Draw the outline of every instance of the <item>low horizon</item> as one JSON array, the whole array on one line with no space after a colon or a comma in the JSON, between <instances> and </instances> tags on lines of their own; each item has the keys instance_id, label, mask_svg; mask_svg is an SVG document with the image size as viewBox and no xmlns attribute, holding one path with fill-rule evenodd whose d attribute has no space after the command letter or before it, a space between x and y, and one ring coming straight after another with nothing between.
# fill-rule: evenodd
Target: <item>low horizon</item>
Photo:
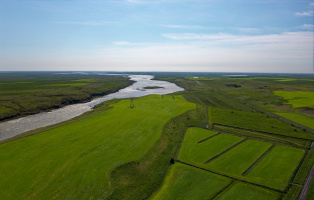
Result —
<instances>
[{"instance_id":1,"label":"low horizon","mask_svg":"<svg viewBox=\"0 0 314 200\"><path fill-rule=\"evenodd\" d=\"M261 0L257 1L243 0L158 0L154 1L148 0L83 1L60 1L28 0L24 1L13 0L0 2L0 71L64 71L145 71L149 70L158 71L234 72L269 73L314 73L313 62L314 27L313 23L314 9L314 0L294 0L290 1L274 0Z\"/></svg>"}]
</instances>

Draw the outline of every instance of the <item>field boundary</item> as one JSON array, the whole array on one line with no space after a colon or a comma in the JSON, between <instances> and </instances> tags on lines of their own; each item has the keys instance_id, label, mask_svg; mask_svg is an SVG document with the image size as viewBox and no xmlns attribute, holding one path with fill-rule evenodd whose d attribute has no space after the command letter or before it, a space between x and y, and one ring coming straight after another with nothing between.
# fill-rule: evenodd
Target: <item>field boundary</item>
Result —
<instances>
[{"instance_id":1,"label":"field boundary","mask_svg":"<svg viewBox=\"0 0 314 200\"><path fill-rule=\"evenodd\" d=\"M220 134L221 133L217 133L213 135L198 142L196 143L198 144L206 141Z\"/></svg>"},{"instance_id":2,"label":"field boundary","mask_svg":"<svg viewBox=\"0 0 314 200\"><path fill-rule=\"evenodd\" d=\"M249 129L244 128L240 127L233 126L216 123L213 123L214 126L217 125L228 127L233 128L245 130L250 131L252 131L264 134L273 135L286 137L291 138L302 140L312 141L311 142L313 141L310 139L301 138L292 136L282 135L275 133L261 131Z\"/></svg>"},{"instance_id":3,"label":"field boundary","mask_svg":"<svg viewBox=\"0 0 314 200\"><path fill-rule=\"evenodd\" d=\"M215 128L215 125L226 127L237 129L239 130L243 130L250 131L262 134L272 135L284 137L296 139L305 141L309 141L312 142L312 140L308 139L295 137L291 136L287 136L274 133L259 131L254 130L250 129L247 129L239 127L232 126L226 125L216 123L213 124Z\"/></svg>"},{"instance_id":4,"label":"field boundary","mask_svg":"<svg viewBox=\"0 0 314 200\"><path fill-rule=\"evenodd\" d=\"M262 187L266 189L272 190L280 193L284 194L284 191L277 189L273 188L263 185L256 183L251 182L241 179L237 178L227 175L217 172L207 169L200 167L187 163L183 162L179 160L175 160L178 162L182 164L183 164L193 167L209 172L219 175L236 180L246 183L257 186Z\"/></svg>"},{"instance_id":5,"label":"field boundary","mask_svg":"<svg viewBox=\"0 0 314 200\"><path fill-rule=\"evenodd\" d=\"M221 156L232 149L244 142L249 138L246 138L237 143L233 145L227 149L217 155L210 159L204 162L204 164L207 164L213 160Z\"/></svg>"},{"instance_id":6,"label":"field boundary","mask_svg":"<svg viewBox=\"0 0 314 200\"><path fill-rule=\"evenodd\" d=\"M308 173L308 177L307 177L302 189L302 190L298 198L298 200L305 200L310 189L311 184L314 177L314 164L313 164L309 174Z\"/></svg>"},{"instance_id":7,"label":"field boundary","mask_svg":"<svg viewBox=\"0 0 314 200\"><path fill-rule=\"evenodd\" d=\"M277 144L272 144L272 146L267 149L264 153L251 164L241 175L245 176L246 175L257 165L258 165L259 162L266 156L267 156L276 145Z\"/></svg>"},{"instance_id":8,"label":"field boundary","mask_svg":"<svg viewBox=\"0 0 314 200\"><path fill-rule=\"evenodd\" d=\"M222 195L228 190L235 184L236 180L232 180L228 185L221 190L212 198L211 199L213 200L217 199Z\"/></svg>"},{"instance_id":9,"label":"field boundary","mask_svg":"<svg viewBox=\"0 0 314 200\"><path fill-rule=\"evenodd\" d=\"M225 127L234 129L235 130L241 130L240 128L227 126L218 124L215 124L217 129L213 128L213 131L221 133L233 135L238 136L245 136L251 139L253 139L271 143L279 144L280 145L289 146L306 150L309 150L309 146L308 148L304 145L290 141L285 139L284 136L275 135L267 134L260 133L253 130L246 130L244 131L248 131L253 134L259 134L261 135L248 136L248 134L233 133L227 132L225 132L229 130L220 130L221 127ZM273 139L269 138L263 138L262 136L277 137ZM303 139L299 139L297 140L301 140L305 141Z\"/></svg>"},{"instance_id":10,"label":"field boundary","mask_svg":"<svg viewBox=\"0 0 314 200\"><path fill-rule=\"evenodd\" d=\"M267 111L254 105L243 101L219 89L212 86L209 87L211 87L216 90L217 90L234 99L240 102L241 103L246 105L251 108L264 114L270 115L271 117L279 120L287 124L293 125L298 128L302 129L306 129L307 130L313 135L314 131L314 129L308 128L310 127L305 126L293 121L278 115L269 111Z\"/></svg>"}]
</instances>

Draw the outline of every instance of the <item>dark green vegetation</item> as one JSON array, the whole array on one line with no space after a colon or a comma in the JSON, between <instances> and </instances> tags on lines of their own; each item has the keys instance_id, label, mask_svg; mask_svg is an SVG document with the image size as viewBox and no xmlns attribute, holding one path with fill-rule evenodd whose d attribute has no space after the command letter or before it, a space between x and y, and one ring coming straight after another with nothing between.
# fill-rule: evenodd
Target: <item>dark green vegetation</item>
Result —
<instances>
[{"instance_id":1,"label":"dark green vegetation","mask_svg":"<svg viewBox=\"0 0 314 200\"><path fill-rule=\"evenodd\" d=\"M20 116L37 113L46 110L57 108L69 104L87 101L96 96L103 95L115 92L122 88L132 84L134 82L122 77L112 77L89 74L85 75L73 74L43 73L43 72L34 73L0 73L0 120Z\"/></svg>"},{"instance_id":2,"label":"dark green vegetation","mask_svg":"<svg viewBox=\"0 0 314 200\"><path fill-rule=\"evenodd\" d=\"M279 75L273 76L263 75L233 78L223 77L219 74L189 74L156 73L158 79L172 81L187 90L177 93L174 99L166 94L164 98L157 95L135 99L136 108L129 108L130 100L113 101L103 104L95 110L68 122L64 122L65 126L54 126L24 134L32 136L0 145L1 186L0 195L8 199L45 199L51 197L66 199L196 199L281 199L297 200L314 160L314 148L310 148L314 134L310 127L305 127L313 121L313 107L292 107L288 100L276 95L275 91L293 92L298 91L313 92L313 76L297 76ZM287 113L293 116L288 118L294 121L294 114L307 118L297 117L299 125L271 113Z\"/></svg>"},{"instance_id":3,"label":"dark green vegetation","mask_svg":"<svg viewBox=\"0 0 314 200\"><path fill-rule=\"evenodd\" d=\"M149 86L147 87L142 88L145 89L157 89L162 88L164 87L154 86Z\"/></svg>"}]
</instances>

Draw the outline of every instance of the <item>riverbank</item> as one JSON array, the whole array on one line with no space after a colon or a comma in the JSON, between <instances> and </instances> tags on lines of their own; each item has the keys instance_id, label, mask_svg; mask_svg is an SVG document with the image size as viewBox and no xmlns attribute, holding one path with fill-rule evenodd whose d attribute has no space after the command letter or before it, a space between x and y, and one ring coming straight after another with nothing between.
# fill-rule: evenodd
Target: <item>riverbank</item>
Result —
<instances>
[{"instance_id":1,"label":"riverbank","mask_svg":"<svg viewBox=\"0 0 314 200\"><path fill-rule=\"evenodd\" d=\"M30 115L53 110L73 104L88 102L97 97L102 96L119 91L121 89L133 84L135 82L125 77L119 76L114 77L110 76L103 76L91 74L72 74L40 73L10 73L0 74L0 122L1 122Z\"/></svg>"}]
</instances>

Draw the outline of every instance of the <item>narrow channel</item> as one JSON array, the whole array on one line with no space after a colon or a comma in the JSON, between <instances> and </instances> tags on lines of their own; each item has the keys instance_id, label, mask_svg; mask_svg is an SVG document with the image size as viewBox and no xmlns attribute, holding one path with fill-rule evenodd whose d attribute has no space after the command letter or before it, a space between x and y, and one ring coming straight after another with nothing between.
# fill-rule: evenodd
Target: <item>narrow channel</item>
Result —
<instances>
[{"instance_id":1,"label":"narrow channel","mask_svg":"<svg viewBox=\"0 0 314 200\"><path fill-rule=\"evenodd\" d=\"M98 98L86 103L82 103L70 105L65 107L53 110L54 111L40 113L0 123L0 141L5 139L10 138L22 133L39 128L58 123L65 121L78 116L85 112L89 111L96 105L102 102L117 98L117 99L122 98L140 97L152 94L167 94L172 93L178 91L183 91L184 89L170 82L164 81L150 80L155 77L149 75L130 75L129 78L136 82L132 85L118 91L119 92L114 93ZM162 88L152 89L142 89L148 87L152 87L157 86Z\"/></svg>"}]
</instances>

